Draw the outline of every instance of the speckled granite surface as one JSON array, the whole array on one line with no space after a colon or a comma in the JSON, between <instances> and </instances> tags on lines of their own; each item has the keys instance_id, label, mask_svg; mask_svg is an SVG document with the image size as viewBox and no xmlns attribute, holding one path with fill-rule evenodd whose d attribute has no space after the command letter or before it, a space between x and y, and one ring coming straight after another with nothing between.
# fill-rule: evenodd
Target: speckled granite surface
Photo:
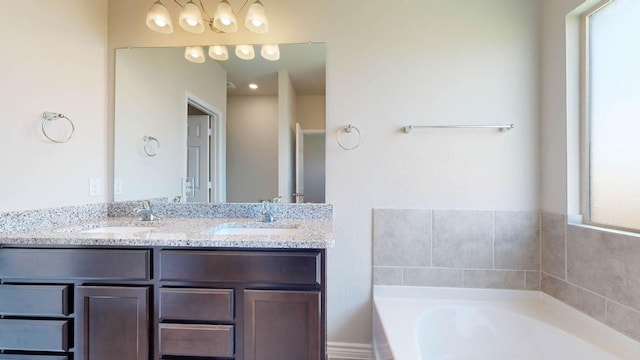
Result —
<instances>
[{"instance_id":1,"label":"speckled granite surface","mask_svg":"<svg viewBox=\"0 0 640 360\"><path fill-rule=\"evenodd\" d=\"M324 204L305 204L275 205L273 211L277 221L270 223L259 223L260 204L153 204L154 213L162 218L151 222L140 222L133 215L138 202L124 202L118 203L40 210L25 212L0 214L0 244L25 245L40 245L145 246L214 247L281 248L331 248L334 244L332 206ZM267 233L255 234L217 234L217 229L229 228L296 229L288 233L272 234ZM127 227L123 233L109 233L105 232L85 233L81 231L104 227ZM124 213L128 216L112 216Z\"/></svg>"}]
</instances>

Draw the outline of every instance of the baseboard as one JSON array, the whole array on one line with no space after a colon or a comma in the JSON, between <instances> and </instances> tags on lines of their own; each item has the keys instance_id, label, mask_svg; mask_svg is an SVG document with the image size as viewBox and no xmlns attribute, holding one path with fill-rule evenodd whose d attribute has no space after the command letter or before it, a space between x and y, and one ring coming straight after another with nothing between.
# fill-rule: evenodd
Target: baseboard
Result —
<instances>
[{"instance_id":1,"label":"baseboard","mask_svg":"<svg viewBox=\"0 0 640 360\"><path fill-rule=\"evenodd\" d=\"M337 342L327 342L327 360L369 360L373 359L372 348L370 344L347 343Z\"/></svg>"}]
</instances>

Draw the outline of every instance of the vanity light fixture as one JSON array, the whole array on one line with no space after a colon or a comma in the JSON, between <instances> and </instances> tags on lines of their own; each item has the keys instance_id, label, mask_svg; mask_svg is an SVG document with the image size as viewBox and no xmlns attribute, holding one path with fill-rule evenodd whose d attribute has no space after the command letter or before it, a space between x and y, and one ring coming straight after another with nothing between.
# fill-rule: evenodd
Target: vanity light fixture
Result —
<instances>
[{"instance_id":1,"label":"vanity light fixture","mask_svg":"<svg viewBox=\"0 0 640 360\"><path fill-rule=\"evenodd\" d=\"M199 8L191 0L184 5L180 13L179 18L179 23L182 28L190 33L199 34L204 32L204 28L202 14Z\"/></svg>"},{"instance_id":2,"label":"vanity light fixture","mask_svg":"<svg viewBox=\"0 0 640 360\"><path fill-rule=\"evenodd\" d=\"M198 34L204 32L205 22L212 31L219 33L231 33L238 31L238 23L236 14L228 0L220 0L212 17L211 17L204 7L203 0L197 0L199 6L192 0L183 5L179 0L173 0L181 9L179 16L179 23L182 28L188 32ZM148 11L146 23L151 30L164 34L172 34L173 28L168 9L162 4L161 0L156 0ZM260 34L264 34L268 32L269 26L264 5L258 0L252 0L252 4L248 8L244 22L246 29L254 33ZM237 13L241 13L246 7L250 0L246 0Z\"/></svg>"},{"instance_id":3,"label":"vanity light fixture","mask_svg":"<svg viewBox=\"0 0 640 360\"><path fill-rule=\"evenodd\" d=\"M235 53L238 58L245 60L251 60L255 58L255 52L253 46L254 45L237 45L235 49Z\"/></svg>"},{"instance_id":4,"label":"vanity light fixture","mask_svg":"<svg viewBox=\"0 0 640 360\"><path fill-rule=\"evenodd\" d=\"M279 60L280 56L279 47L277 44L266 44L261 46L261 55L264 59L272 61L276 61Z\"/></svg>"},{"instance_id":5,"label":"vanity light fixture","mask_svg":"<svg viewBox=\"0 0 640 360\"><path fill-rule=\"evenodd\" d=\"M178 20L179 26L189 33L200 34L205 31L205 23L213 31L217 33L231 33L238 31L238 23L236 14L228 0L220 0L213 16L209 15L203 4L203 0L189 0L183 5L180 0L173 0L181 9ZM242 12L251 1L251 5L247 8L244 24L249 31L259 34L264 34L268 32L269 24L264 6L260 0L245 0L238 13ZM173 27L171 17L168 10L161 0L156 0L148 11L146 18L146 25L152 30L162 34L173 34ZM260 54L265 60L275 61L279 60L280 56L279 48L277 44L262 45ZM190 46L185 49L185 58L192 62L201 63L206 60L203 54L202 47L196 46ZM228 60L229 55L226 46L216 45L209 47L209 56L213 59L220 61ZM245 60L255 59L255 52L252 45L237 45L235 51L236 56Z\"/></svg>"},{"instance_id":6,"label":"vanity light fixture","mask_svg":"<svg viewBox=\"0 0 640 360\"><path fill-rule=\"evenodd\" d=\"M200 46L188 46L185 50L185 57L188 61L196 63L204 63L206 59L205 58L203 48Z\"/></svg>"},{"instance_id":7,"label":"vanity light fixture","mask_svg":"<svg viewBox=\"0 0 640 360\"><path fill-rule=\"evenodd\" d=\"M259 0L257 0L248 8L247 15L245 21L245 27L254 33L263 34L268 32L268 21L266 15L265 8Z\"/></svg>"},{"instance_id":8,"label":"vanity light fixture","mask_svg":"<svg viewBox=\"0 0 640 360\"><path fill-rule=\"evenodd\" d=\"M171 34L173 31L173 27L172 23L171 18L167 9L160 0L157 0L151 7L147 13L146 18L146 25L151 29L159 33L166 34Z\"/></svg>"},{"instance_id":9,"label":"vanity light fixture","mask_svg":"<svg viewBox=\"0 0 640 360\"><path fill-rule=\"evenodd\" d=\"M237 31L238 27L237 20L234 12L227 0L221 0L217 7L216 13L214 14L212 26L223 32L227 32L228 33Z\"/></svg>"},{"instance_id":10,"label":"vanity light fixture","mask_svg":"<svg viewBox=\"0 0 640 360\"><path fill-rule=\"evenodd\" d=\"M258 89L258 85L254 83L252 83L248 85L249 88L253 90L257 90Z\"/></svg>"},{"instance_id":11,"label":"vanity light fixture","mask_svg":"<svg viewBox=\"0 0 640 360\"><path fill-rule=\"evenodd\" d=\"M228 60L229 57L227 47L222 45L213 45L215 46L210 46L209 49L208 53L211 58L215 60L222 61Z\"/></svg>"}]
</instances>

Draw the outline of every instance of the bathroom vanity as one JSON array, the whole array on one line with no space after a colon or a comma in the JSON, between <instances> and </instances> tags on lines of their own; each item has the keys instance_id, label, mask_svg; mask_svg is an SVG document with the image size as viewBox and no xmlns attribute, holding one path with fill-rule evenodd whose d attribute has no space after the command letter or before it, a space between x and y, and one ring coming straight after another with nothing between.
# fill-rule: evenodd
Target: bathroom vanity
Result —
<instances>
[{"instance_id":1,"label":"bathroom vanity","mask_svg":"<svg viewBox=\"0 0 640 360\"><path fill-rule=\"evenodd\" d=\"M333 246L332 220L326 218L281 220L270 224L259 223L253 218L166 218L146 224L126 218L109 217L66 226L9 234L0 240L0 359L78 360L121 359L324 359L326 355L326 248Z\"/></svg>"}]
</instances>

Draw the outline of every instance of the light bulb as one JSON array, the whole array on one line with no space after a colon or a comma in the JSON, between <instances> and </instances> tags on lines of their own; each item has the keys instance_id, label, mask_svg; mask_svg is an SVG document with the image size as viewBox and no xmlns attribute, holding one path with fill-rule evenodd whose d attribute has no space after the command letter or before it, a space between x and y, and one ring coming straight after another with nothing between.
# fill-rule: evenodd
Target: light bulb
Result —
<instances>
[{"instance_id":1,"label":"light bulb","mask_svg":"<svg viewBox=\"0 0 640 360\"><path fill-rule=\"evenodd\" d=\"M263 24L261 20L257 19L253 19L252 21L251 19L251 23L256 27L260 27Z\"/></svg>"},{"instance_id":2,"label":"light bulb","mask_svg":"<svg viewBox=\"0 0 640 360\"><path fill-rule=\"evenodd\" d=\"M191 18L188 18L184 20L186 21L188 25L192 26L196 26L198 23L199 22L195 19Z\"/></svg>"},{"instance_id":3,"label":"light bulb","mask_svg":"<svg viewBox=\"0 0 640 360\"><path fill-rule=\"evenodd\" d=\"M237 45L236 48L235 53L238 58L245 60L252 60L255 56L255 52L253 46L254 45Z\"/></svg>"},{"instance_id":4,"label":"light bulb","mask_svg":"<svg viewBox=\"0 0 640 360\"><path fill-rule=\"evenodd\" d=\"M164 19L160 17L156 17L154 20L155 24L159 27L164 27L168 24L167 23Z\"/></svg>"},{"instance_id":5,"label":"light bulb","mask_svg":"<svg viewBox=\"0 0 640 360\"><path fill-rule=\"evenodd\" d=\"M209 57L210 57L215 60L222 61L228 60L228 51L226 47L227 46L218 45L214 45L209 47Z\"/></svg>"},{"instance_id":6,"label":"light bulb","mask_svg":"<svg viewBox=\"0 0 640 360\"><path fill-rule=\"evenodd\" d=\"M206 59L205 59L203 50L201 46L188 46L185 50L185 57L188 61L196 63L204 63Z\"/></svg>"},{"instance_id":7,"label":"light bulb","mask_svg":"<svg viewBox=\"0 0 640 360\"><path fill-rule=\"evenodd\" d=\"M254 90L258 89L258 85L253 83L252 83L248 85L249 88L253 90Z\"/></svg>"},{"instance_id":8,"label":"light bulb","mask_svg":"<svg viewBox=\"0 0 640 360\"><path fill-rule=\"evenodd\" d=\"M221 17L220 22L226 26L230 25L233 22L230 19L225 17L226 18L222 18Z\"/></svg>"},{"instance_id":9,"label":"light bulb","mask_svg":"<svg viewBox=\"0 0 640 360\"><path fill-rule=\"evenodd\" d=\"M276 44L266 44L262 46L260 54L265 60L276 61L280 59L280 55L279 46Z\"/></svg>"}]
</instances>

